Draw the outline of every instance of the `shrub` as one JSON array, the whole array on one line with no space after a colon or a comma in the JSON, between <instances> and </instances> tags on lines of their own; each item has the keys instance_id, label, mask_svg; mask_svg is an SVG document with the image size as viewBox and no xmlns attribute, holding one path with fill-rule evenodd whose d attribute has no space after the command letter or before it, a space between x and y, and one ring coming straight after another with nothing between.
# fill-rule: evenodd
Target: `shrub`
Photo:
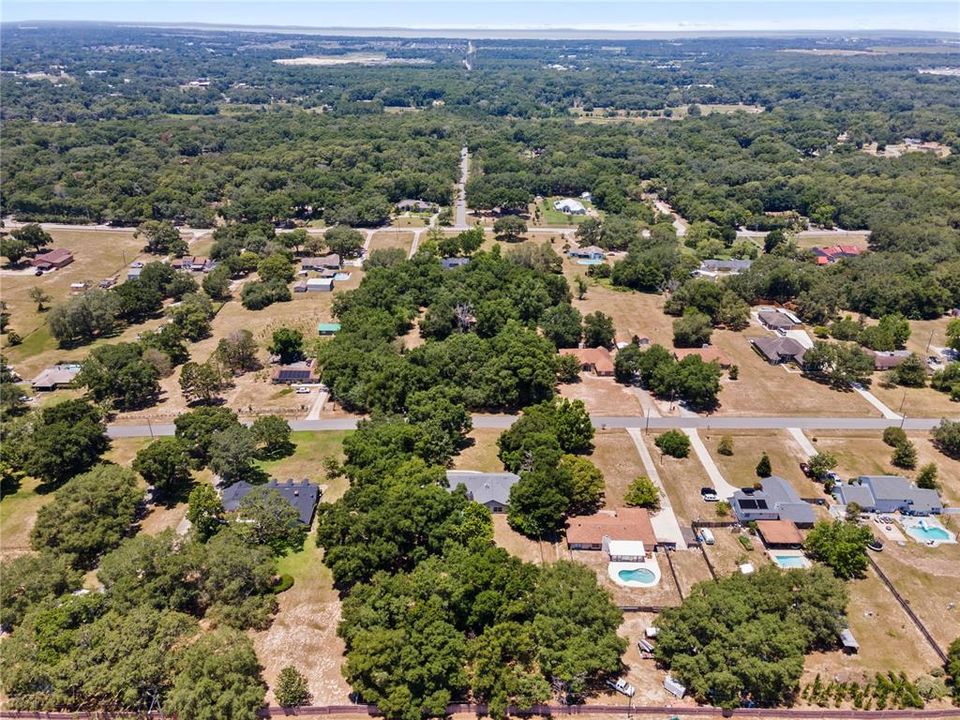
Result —
<instances>
[{"instance_id":1,"label":"shrub","mask_svg":"<svg viewBox=\"0 0 960 720\"><path fill-rule=\"evenodd\" d=\"M891 447L897 447L908 441L905 431L901 428L896 426L891 426L884 429L883 434L883 442Z\"/></svg>"},{"instance_id":2,"label":"shrub","mask_svg":"<svg viewBox=\"0 0 960 720\"><path fill-rule=\"evenodd\" d=\"M624 501L627 506L637 506L655 510L659 508L660 502L659 489L647 476L641 475L634 480L628 488Z\"/></svg>"},{"instance_id":3,"label":"shrub","mask_svg":"<svg viewBox=\"0 0 960 720\"><path fill-rule=\"evenodd\" d=\"M732 436L728 435L721 436L717 449L718 454L726 456L732 456L734 453L734 442Z\"/></svg>"},{"instance_id":4,"label":"shrub","mask_svg":"<svg viewBox=\"0 0 960 720\"><path fill-rule=\"evenodd\" d=\"M294 584L294 578L288 574L281 574L272 589L273 594L280 594L291 588Z\"/></svg>"},{"instance_id":5,"label":"shrub","mask_svg":"<svg viewBox=\"0 0 960 720\"><path fill-rule=\"evenodd\" d=\"M685 434L677 430L669 430L661 435L656 439L655 444L663 453L679 459L687 457L690 449L690 440Z\"/></svg>"}]
</instances>

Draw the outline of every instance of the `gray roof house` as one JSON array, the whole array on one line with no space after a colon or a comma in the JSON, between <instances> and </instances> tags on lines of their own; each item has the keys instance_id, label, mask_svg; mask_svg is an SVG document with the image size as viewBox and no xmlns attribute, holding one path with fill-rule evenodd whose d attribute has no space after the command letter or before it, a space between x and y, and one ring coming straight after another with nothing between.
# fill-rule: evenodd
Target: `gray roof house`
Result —
<instances>
[{"instance_id":1,"label":"gray roof house","mask_svg":"<svg viewBox=\"0 0 960 720\"><path fill-rule=\"evenodd\" d=\"M936 490L922 489L916 487L906 477L886 475L858 476L856 484L838 485L835 490L838 500L846 505L854 501L867 512L888 513L899 511L908 515L921 515L938 514L943 511L942 501Z\"/></svg>"},{"instance_id":2,"label":"gray roof house","mask_svg":"<svg viewBox=\"0 0 960 720\"><path fill-rule=\"evenodd\" d=\"M221 490L221 500L225 511L232 512L238 510L242 499L252 490L256 487L264 487L275 490L296 509L299 515L300 522L308 526L312 523L313 515L320 496L320 490L317 485L304 480L297 482L289 479L284 482L271 481L263 485L255 485L242 481L229 485Z\"/></svg>"},{"instance_id":3,"label":"gray roof house","mask_svg":"<svg viewBox=\"0 0 960 720\"><path fill-rule=\"evenodd\" d=\"M752 260L734 259L708 259L701 262L699 269L694 273L702 276L711 277L716 277L720 275L737 275L751 268Z\"/></svg>"},{"instance_id":4,"label":"gray roof house","mask_svg":"<svg viewBox=\"0 0 960 720\"><path fill-rule=\"evenodd\" d=\"M759 354L772 364L780 364L790 362L802 365L806 349L796 340L789 337L775 336L761 336L750 339L750 343Z\"/></svg>"},{"instance_id":5,"label":"gray roof house","mask_svg":"<svg viewBox=\"0 0 960 720\"><path fill-rule=\"evenodd\" d=\"M772 330L788 330L797 325L786 313L778 310L769 310L759 312L757 317L761 324Z\"/></svg>"},{"instance_id":6,"label":"gray roof house","mask_svg":"<svg viewBox=\"0 0 960 720\"><path fill-rule=\"evenodd\" d=\"M738 489L731 499L731 506L739 522L744 523L761 520L790 520L800 527L809 527L813 525L815 517L812 507L800 497L787 480L775 475L761 480L761 489Z\"/></svg>"},{"instance_id":7,"label":"gray roof house","mask_svg":"<svg viewBox=\"0 0 960 720\"><path fill-rule=\"evenodd\" d=\"M519 480L519 476L510 472L488 473L469 471L447 471L446 475L450 491L454 490L460 485L464 486L470 499L486 506L493 512L504 512L509 505L510 490Z\"/></svg>"},{"instance_id":8,"label":"gray roof house","mask_svg":"<svg viewBox=\"0 0 960 720\"><path fill-rule=\"evenodd\" d=\"M472 258L467 257L448 257L441 259L441 265L444 270L449 270L469 264Z\"/></svg>"}]
</instances>

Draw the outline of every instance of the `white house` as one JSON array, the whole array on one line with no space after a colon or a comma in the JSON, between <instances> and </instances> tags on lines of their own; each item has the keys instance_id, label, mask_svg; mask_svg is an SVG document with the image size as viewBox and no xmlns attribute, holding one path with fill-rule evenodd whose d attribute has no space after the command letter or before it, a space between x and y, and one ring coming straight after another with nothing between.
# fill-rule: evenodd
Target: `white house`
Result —
<instances>
[{"instance_id":1,"label":"white house","mask_svg":"<svg viewBox=\"0 0 960 720\"><path fill-rule=\"evenodd\" d=\"M582 215L586 214L586 209L580 201L569 198L563 198L565 199L554 201L554 209L566 214L575 215Z\"/></svg>"},{"instance_id":2,"label":"white house","mask_svg":"<svg viewBox=\"0 0 960 720\"><path fill-rule=\"evenodd\" d=\"M306 281L306 288L307 292L332 292L334 285L334 278L311 278Z\"/></svg>"}]
</instances>

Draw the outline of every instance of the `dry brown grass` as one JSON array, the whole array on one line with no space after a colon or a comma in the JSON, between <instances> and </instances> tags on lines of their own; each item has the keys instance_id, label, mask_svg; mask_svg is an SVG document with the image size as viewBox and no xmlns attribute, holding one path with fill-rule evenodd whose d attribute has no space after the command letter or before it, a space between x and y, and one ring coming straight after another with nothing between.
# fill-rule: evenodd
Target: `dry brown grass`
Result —
<instances>
[{"instance_id":1,"label":"dry brown grass","mask_svg":"<svg viewBox=\"0 0 960 720\"><path fill-rule=\"evenodd\" d=\"M598 430L594 439L594 450L589 459L604 473L605 490L604 507L609 508L621 508L629 484L637 477L646 473L639 455L632 440L625 430Z\"/></svg>"},{"instance_id":2,"label":"dry brown grass","mask_svg":"<svg viewBox=\"0 0 960 720\"><path fill-rule=\"evenodd\" d=\"M712 576L702 554L699 549L692 548L687 550L672 551L669 555L678 579L683 597L688 597L694 585L700 582L712 580ZM661 558L665 554L661 553Z\"/></svg>"},{"instance_id":3,"label":"dry brown grass","mask_svg":"<svg viewBox=\"0 0 960 720\"><path fill-rule=\"evenodd\" d=\"M732 528L714 528L712 531L715 538L715 545L704 545L704 549L712 564L718 576L724 576L739 573L739 566L743 563L751 563L756 569L772 562L759 539L744 531L738 531ZM751 550L747 550L740 542L739 537L746 537L750 543Z\"/></svg>"},{"instance_id":4,"label":"dry brown grass","mask_svg":"<svg viewBox=\"0 0 960 720\"><path fill-rule=\"evenodd\" d=\"M651 433L644 436L645 442L662 480L675 513L681 524L689 526L691 522L698 519L707 520L714 520L716 503L707 503L702 500L699 492L701 488L710 484L705 471L692 450L688 458L678 459L662 455L654 443L657 434Z\"/></svg>"},{"instance_id":5,"label":"dry brown grass","mask_svg":"<svg viewBox=\"0 0 960 720\"><path fill-rule=\"evenodd\" d=\"M0 501L0 558L4 561L32 552L29 536L36 520L37 513L42 506L53 500L53 492L37 493L39 482L32 478L24 478L17 492L6 495Z\"/></svg>"},{"instance_id":6,"label":"dry brown grass","mask_svg":"<svg viewBox=\"0 0 960 720\"><path fill-rule=\"evenodd\" d=\"M771 430L761 435L743 431L720 432L716 431L700 431L700 436L724 477L732 484L738 487L750 486L759 480L754 469L765 451L770 459L773 474L787 479L802 497L810 498L824 496L822 486L805 477L799 468L799 463L805 461L806 457L789 434L783 430ZM734 453L731 457L717 453L717 445L723 435L728 435L733 439Z\"/></svg>"},{"instance_id":7,"label":"dry brown grass","mask_svg":"<svg viewBox=\"0 0 960 720\"><path fill-rule=\"evenodd\" d=\"M618 383L611 377L598 377L590 372L584 372L578 382L559 385L559 392L562 397L572 400L582 400L591 414L604 415L631 415L640 414L641 408L640 402L630 387Z\"/></svg>"},{"instance_id":8,"label":"dry brown grass","mask_svg":"<svg viewBox=\"0 0 960 720\"><path fill-rule=\"evenodd\" d=\"M553 562L560 557L559 547L548 542L527 538L514 530L509 525L506 514L498 513L493 515L494 540L495 544L507 550L510 554L527 562L538 564Z\"/></svg>"},{"instance_id":9,"label":"dry brown grass","mask_svg":"<svg viewBox=\"0 0 960 720\"><path fill-rule=\"evenodd\" d=\"M474 470L484 472L498 472L503 471L504 467L498 456L497 439L501 433L499 429L485 428L475 428L467 435L467 443L453 459L454 468L464 470Z\"/></svg>"},{"instance_id":10,"label":"dry brown grass","mask_svg":"<svg viewBox=\"0 0 960 720\"><path fill-rule=\"evenodd\" d=\"M636 694L633 699L633 706L649 705L675 707L692 706L696 703L690 698L679 700L663 688L663 681L667 673L663 670L658 668L652 659L641 659L636 641L644 637L644 632L647 627L656 626L657 615L649 613L627 613L624 617L624 621L618 630L618 635L628 640L627 649L623 657L623 662L627 667L626 678L636 688ZM626 704L626 697L611 692L590 700L587 704ZM668 715L665 709L664 718ZM671 711L670 715L676 714Z\"/></svg>"},{"instance_id":11,"label":"dry brown grass","mask_svg":"<svg viewBox=\"0 0 960 720\"><path fill-rule=\"evenodd\" d=\"M845 233L841 235L827 231L820 233L809 231L801 235L792 236L798 247L805 249L818 246L853 245L863 250L867 249L869 232L867 231Z\"/></svg>"},{"instance_id":12,"label":"dry brown grass","mask_svg":"<svg viewBox=\"0 0 960 720\"><path fill-rule=\"evenodd\" d=\"M407 252L409 252L414 236L413 232L401 230L380 230L372 234L369 250L392 248L400 248Z\"/></svg>"},{"instance_id":13,"label":"dry brown grass","mask_svg":"<svg viewBox=\"0 0 960 720\"><path fill-rule=\"evenodd\" d=\"M609 556L603 551L578 551L567 551L568 556L573 560L589 567L596 573L600 586L607 590L618 606L675 606L680 604L681 600L679 592L671 574L664 553L654 553L661 573L661 580L656 586L647 588L628 588L613 582L608 575Z\"/></svg>"}]
</instances>

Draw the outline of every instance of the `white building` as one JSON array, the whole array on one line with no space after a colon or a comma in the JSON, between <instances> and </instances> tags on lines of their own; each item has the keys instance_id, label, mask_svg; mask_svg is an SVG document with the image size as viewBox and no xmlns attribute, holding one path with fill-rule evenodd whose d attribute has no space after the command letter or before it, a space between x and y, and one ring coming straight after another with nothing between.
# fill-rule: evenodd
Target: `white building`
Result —
<instances>
[{"instance_id":1,"label":"white building","mask_svg":"<svg viewBox=\"0 0 960 720\"><path fill-rule=\"evenodd\" d=\"M554 201L554 209L566 214L575 215L582 215L586 214L586 209L580 201L569 198L563 198L565 199Z\"/></svg>"}]
</instances>

